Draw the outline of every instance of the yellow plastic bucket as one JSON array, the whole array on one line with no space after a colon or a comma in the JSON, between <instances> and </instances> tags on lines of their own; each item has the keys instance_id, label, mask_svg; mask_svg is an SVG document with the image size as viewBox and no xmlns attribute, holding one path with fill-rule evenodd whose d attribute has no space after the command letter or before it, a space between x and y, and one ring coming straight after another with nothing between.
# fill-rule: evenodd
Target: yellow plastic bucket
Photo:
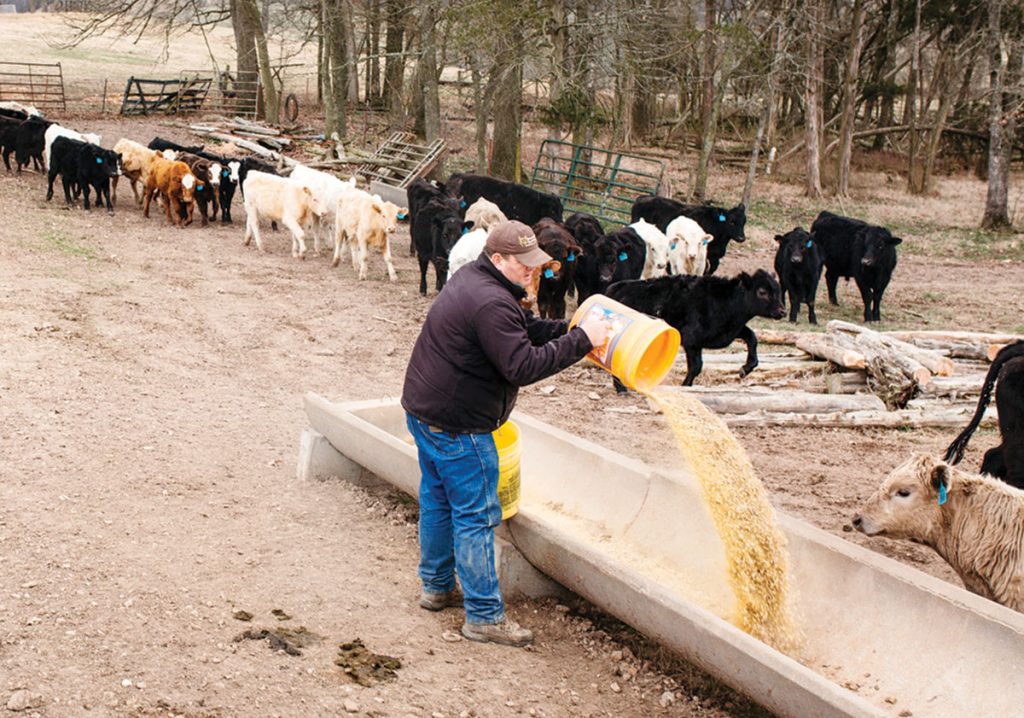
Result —
<instances>
[{"instance_id":1,"label":"yellow plastic bucket","mask_svg":"<svg viewBox=\"0 0 1024 718\"><path fill-rule=\"evenodd\" d=\"M611 325L609 336L604 345L591 351L587 358L611 373L629 388L639 391L649 391L663 380L673 365L681 340L679 332L665 322L632 309L601 294L591 296L582 303L573 315L570 326L576 326L590 313L601 313Z\"/></svg>"},{"instance_id":2,"label":"yellow plastic bucket","mask_svg":"<svg viewBox=\"0 0 1024 718\"><path fill-rule=\"evenodd\" d=\"M517 513L520 502L520 468L521 456L520 433L517 425L513 421L508 421L492 433L497 450L499 461L499 479L497 489L498 496L502 511L502 520L506 520Z\"/></svg>"}]
</instances>

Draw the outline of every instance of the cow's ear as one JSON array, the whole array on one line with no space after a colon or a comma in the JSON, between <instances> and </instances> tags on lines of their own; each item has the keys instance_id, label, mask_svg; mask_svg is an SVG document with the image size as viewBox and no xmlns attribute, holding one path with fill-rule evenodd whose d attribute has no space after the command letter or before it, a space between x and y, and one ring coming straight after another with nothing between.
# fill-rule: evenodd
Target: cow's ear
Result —
<instances>
[{"instance_id":1,"label":"cow's ear","mask_svg":"<svg viewBox=\"0 0 1024 718\"><path fill-rule=\"evenodd\" d=\"M950 485L951 477L951 471L949 466L943 462L939 462L931 470L930 480L932 487L939 493L940 499L940 504L944 502L944 498Z\"/></svg>"},{"instance_id":2,"label":"cow's ear","mask_svg":"<svg viewBox=\"0 0 1024 718\"><path fill-rule=\"evenodd\" d=\"M464 233L469 230L472 229L476 222L472 221L464 221L462 225Z\"/></svg>"},{"instance_id":3,"label":"cow's ear","mask_svg":"<svg viewBox=\"0 0 1024 718\"><path fill-rule=\"evenodd\" d=\"M748 289L752 287L754 283L754 278L749 274L745 272L741 272L737 277L741 285L744 289Z\"/></svg>"},{"instance_id":4,"label":"cow's ear","mask_svg":"<svg viewBox=\"0 0 1024 718\"><path fill-rule=\"evenodd\" d=\"M897 245L902 243L902 238L889 236L891 237L888 239L888 243L892 245Z\"/></svg>"},{"instance_id":5,"label":"cow's ear","mask_svg":"<svg viewBox=\"0 0 1024 718\"><path fill-rule=\"evenodd\" d=\"M780 235L776 234L774 238L775 241L780 244L785 240L785 236L784 235Z\"/></svg>"}]
</instances>

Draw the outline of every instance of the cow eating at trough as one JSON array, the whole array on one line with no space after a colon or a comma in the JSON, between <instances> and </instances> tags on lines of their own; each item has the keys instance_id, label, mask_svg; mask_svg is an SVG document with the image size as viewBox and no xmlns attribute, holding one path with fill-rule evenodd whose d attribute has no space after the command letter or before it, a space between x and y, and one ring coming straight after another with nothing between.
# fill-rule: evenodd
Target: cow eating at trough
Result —
<instances>
[{"instance_id":1,"label":"cow eating at trough","mask_svg":"<svg viewBox=\"0 0 1024 718\"><path fill-rule=\"evenodd\" d=\"M931 547L955 570L968 590L1019 611L1024 611L1024 492L989 477L967 473L925 454L916 454L908 461L891 472L853 520L854 527L868 536L883 536L914 541Z\"/></svg>"},{"instance_id":2,"label":"cow eating at trough","mask_svg":"<svg viewBox=\"0 0 1024 718\"><path fill-rule=\"evenodd\" d=\"M762 269L752 274L742 273L732 278L708 276L697 277L677 275L652 279L618 282L608 287L607 296L637 310L662 319L680 332L687 361L687 373L682 385L690 386L702 370L702 351L706 348L725 348L737 338L747 344L747 359L740 371L741 378L747 375L758 365L756 335L746 324L757 315L780 320L784 315L779 284L770 273ZM616 379L616 389L621 386Z\"/></svg>"}]
</instances>

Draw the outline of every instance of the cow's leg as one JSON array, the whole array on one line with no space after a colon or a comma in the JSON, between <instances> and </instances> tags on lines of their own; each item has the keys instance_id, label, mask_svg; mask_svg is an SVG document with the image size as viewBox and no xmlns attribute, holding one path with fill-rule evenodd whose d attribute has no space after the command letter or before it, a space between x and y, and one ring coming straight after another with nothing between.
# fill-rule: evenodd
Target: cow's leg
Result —
<instances>
[{"instance_id":1,"label":"cow's leg","mask_svg":"<svg viewBox=\"0 0 1024 718\"><path fill-rule=\"evenodd\" d=\"M46 201L51 201L53 194L53 185L56 178L57 173L51 168L48 174L48 186L46 198Z\"/></svg>"},{"instance_id":2,"label":"cow's leg","mask_svg":"<svg viewBox=\"0 0 1024 718\"><path fill-rule=\"evenodd\" d=\"M702 369L702 347L698 346L684 346L684 350L687 358L687 373L683 382L683 386L692 386L696 377L699 375Z\"/></svg>"},{"instance_id":3,"label":"cow's leg","mask_svg":"<svg viewBox=\"0 0 1024 718\"><path fill-rule=\"evenodd\" d=\"M352 268L357 272L360 268L360 249L365 243L365 238L363 235L364 230L357 228L355 238L348 238ZM360 280L366 277L360 276Z\"/></svg>"},{"instance_id":4,"label":"cow's leg","mask_svg":"<svg viewBox=\"0 0 1024 718\"><path fill-rule=\"evenodd\" d=\"M392 283L397 280L397 275L392 260L390 249L390 243L388 239L385 240L383 251L383 256L387 269L389 279Z\"/></svg>"},{"instance_id":5,"label":"cow's leg","mask_svg":"<svg viewBox=\"0 0 1024 718\"><path fill-rule=\"evenodd\" d=\"M184 226L190 225L193 221L193 216L195 204L194 200L190 202L182 202L183 213L185 216Z\"/></svg>"},{"instance_id":6,"label":"cow's leg","mask_svg":"<svg viewBox=\"0 0 1024 718\"><path fill-rule=\"evenodd\" d=\"M757 342L756 335L748 326L744 326L736 337L743 341L747 346L747 359L740 372L740 379L751 373L758 365L757 348Z\"/></svg>"},{"instance_id":7,"label":"cow's leg","mask_svg":"<svg viewBox=\"0 0 1024 718\"><path fill-rule=\"evenodd\" d=\"M838 274L834 274L830 268L826 268L826 280L829 302L834 305L838 305L839 304L836 291L839 277Z\"/></svg>"},{"instance_id":8,"label":"cow's leg","mask_svg":"<svg viewBox=\"0 0 1024 718\"><path fill-rule=\"evenodd\" d=\"M617 378L613 376L613 386L617 394L623 394L628 392L627 387Z\"/></svg>"},{"instance_id":9,"label":"cow's leg","mask_svg":"<svg viewBox=\"0 0 1024 718\"><path fill-rule=\"evenodd\" d=\"M144 201L143 216L149 219L149 212L151 203L152 195L152 191L148 183L144 188L143 193L144 197Z\"/></svg>"},{"instance_id":10,"label":"cow's leg","mask_svg":"<svg viewBox=\"0 0 1024 718\"><path fill-rule=\"evenodd\" d=\"M426 279L428 267L430 263L429 258L423 255L419 255L418 259L420 271L420 284L419 291L422 296L426 296L427 290L427 281Z\"/></svg>"},{"instance_id":11,"label":"cow's leg","mask_svg":"<svg viewBox=\"0 0 1024 718\"><path fill-rule=\"evenodd\" d=\"M436 285L436 291L440 292L443 288L447 278L447 267L445 262L443 267L441 259L435 258L434 267L435 265Z\"/></svg>"},{"instance_id":12,"label":"cow's leg","mask_svg":"<svg viewBox=\"0 0 1024 718\"><path fill-rule=\"evenodd\" d=\"M807 302L808 306L808 317L809 323L813 325L817 325L817 322L815 310L815 301L813 297Z\"/></svg>"},{"instance_id":13,"label":"cow's leg","mask_svg":"<svg viewBox=\"0 0 1024 718\"><path fill-rule=\"evenodd\" d=\"M720 259L716 256L708 256L707 261L707 265L705 269L704 275L712 275L718 268Z\"/></svg>"},{"instance_id":14,"label":"cow's leg","mask_svg":"<svg viewBox=\"0 0 1024 718\"><path fill-rule=\"evenodd\" d=\"M109 214L113 214L113 210L114 206L111 197L111 193L109 183L105 185L101 186L104 194L105 204L107 208Z\"/></svg>"},{"instance_id":15,"label":"cow's leg","mask_svg":"<svg viewBox=\"0 0 1024 718\"><path fill-rule=\"evenodd\" d=\"M873 296L873 292L872 288L868 282L858 277L856 281L861 295L864 306L864 321L869 322L873 321L872 306Z\"/></svg>"},{"instance_id":16,"label":"cow's leg","mask_svg":"<svg viewBox=\"0 0 1024 718\"><path fill-rule=\"evenodd\" d=\"M344 245L347 240L345 231L340 224L335 227L335 233L334 246L331 265L336 268L340 263L340 260Z\"/></svg>"},{"instance_id":17,"label":"cow's leg","mask_svg":"<svg viewBox=\"0 0 1024 718\"><path fill-rule=\"evenodd\" d=\"M364 281L367 277L368 271L368 252L366 238L364 237L360 237L358 242L359 264L359 279Z\"/></svg>"},{"instance_id":18,"label":"cow's leg","mask_svg":"<svg viewBox=\"0 0 1024 718\"><path fill-rule=\"evenodd\" d=\"M70 206L73 202L71 190L72 182L65 173L62 177L62 181L65 198L66 206Z\"/></svg>"},{"instance_id":19,"label":"cow's leg","mask_svg":"<svg viewBox=\"0 0 1024 718\"><path fill-rule=\"evenodd\" d=\"M304 232L301 226L291 217L286 217L281 220L283 225L292 232L293 242L292 256L304 259L307 251L304 239Z\"/></svg>"},{"instance_id":20,"label":"cow's leg","mask_svg":"<svg viewBox=\"0 0 1024 718\"><path fill-rule=\"evenodd\" d=\"M797 322L800 303L799 295L796 287L791 286L788 291L789 295L790 308L789 313L789 320L792 324Z\"/></svg>"},{"instance_id":21,"label":"cow's leg","mask_svg":"<svg viewBox=\"0 0 1024 718\"><path fill-rule=\"evenodd\" d=\"M252 239L255 239L256 249L261 252L263 251L259 229L259 217L258 212L254 206L246 206L246 230L243 244L248 245Z\"/></svg>"},{"instance_id":22,"label":"cow's leg","mask_svg":"<svg viewBox=\"0 0 1024 718\"><path fill-rule=\"evenodd\" d=\"M182 206L176 195L173 193L163 193L165 211L168 221L180 228L182 220L181 218Z\"/></svg>"},{"instance_id":23,"label":"cow's leg","mask_svg":"<svg viewBox=\"0 0 1024 718\"><path fill-rule=\"evenodd\" d=\"M87 182L81 182L80 185L83 197L83 210L90 210L90 189L91 185ZM97 191L97 201L101 201L99 199L98 192Z\"/></svg>"}]
</instances>

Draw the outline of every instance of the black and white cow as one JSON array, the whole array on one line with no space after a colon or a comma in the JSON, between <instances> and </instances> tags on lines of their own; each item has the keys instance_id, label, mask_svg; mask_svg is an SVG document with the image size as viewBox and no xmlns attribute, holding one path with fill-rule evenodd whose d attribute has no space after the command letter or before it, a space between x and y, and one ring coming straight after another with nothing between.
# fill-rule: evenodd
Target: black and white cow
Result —
<instances>
[{"instance_id":1,"label":"black and white cow","mask_svg":"<svg viewBox=\"0 0 1024 718\"><path fill-rule=\"evenodd\" d=\"M669 223L678 216L685 216L697 222L703 230L714 237L707 247L707 262L705 274L713 274L717 269L730 241L745 242L746 208L741 204L731 209L727 209L711 205L694 205L684 204L669 198L650 195L645 195L637 198L632 207L631 216L634 223L642 219L657 226L662 232L666 232Z\"/></svg>"}]
</instances>

